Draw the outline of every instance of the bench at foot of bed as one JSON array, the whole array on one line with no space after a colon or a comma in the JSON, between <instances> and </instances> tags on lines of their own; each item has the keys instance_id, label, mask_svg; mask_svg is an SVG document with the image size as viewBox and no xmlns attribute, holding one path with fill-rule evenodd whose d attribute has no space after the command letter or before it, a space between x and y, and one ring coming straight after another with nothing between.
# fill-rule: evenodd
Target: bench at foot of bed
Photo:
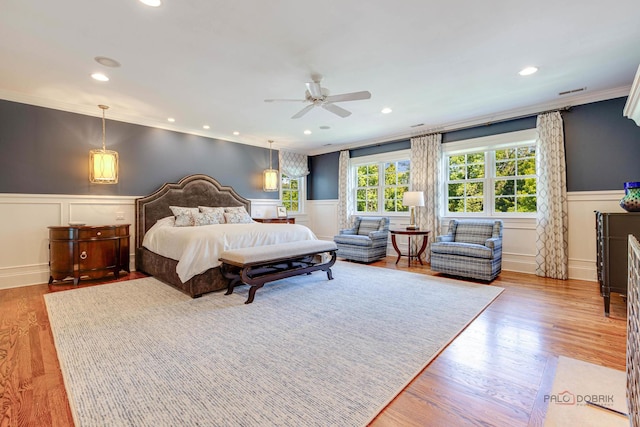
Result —
<instances>
[{"instance_id":1,"label":"bench at foot of bed","mask_svg":"<svg viewBox=\"0 0 640 427\"><path fill-rule=\"evenodd\" d=\"M246 304L252 303L256 290L262 287L265 283L302 274L309 274L315 271L326 271L328 280L333 280L331 268L335 264L337 247L334 242L319 240L305 240L278 244L252 247L224 251L218 259L222 262L221 271L223 276L229 279L228 289L226 295L233 293L233 288L244 283L251 286ZM320 255L328 252L332 258L325 262Z\"/></svg>"}]
</instances>

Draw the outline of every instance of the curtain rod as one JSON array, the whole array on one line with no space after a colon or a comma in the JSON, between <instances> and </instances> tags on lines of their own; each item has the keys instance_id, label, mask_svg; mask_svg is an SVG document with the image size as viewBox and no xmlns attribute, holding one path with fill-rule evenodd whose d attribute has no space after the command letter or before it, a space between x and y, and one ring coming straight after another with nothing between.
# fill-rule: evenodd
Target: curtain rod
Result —
<instances>
[{"instance_id":1,"label":"curtain rod","mask_svg":"<svg viewBox=\"0 0 640 427\"><path fill-rule=\"evenodd\" d=\"M573 106L566 106L564 107L557 108L536 113L525 114L503 119L496 121L492 121L454 128L446 130L446 132L453 132L497 124L530 117L553 112L567 112L571 110ZM379 142L352 148L345 148L338 151L349 150L355 150L386 145L391 143L400 142L406 139L411 140L411 138L426 136L439 133L444 133L444 125L439 131L437 127L432 130L429 130L423 133L417 133L401 139L383 142Z\"/></svg>"},{"instance_id":2,"label":"curtain rod","mask_svg":"<svg viewBox=\"0 0 640 427\"><path fill-rule=\"evenodd\" d=\"M556 112L567 112L571 110L573 106L564 106L566 107L557 108L536 113L525 114L511 117L494 121L490 121L483 123L474 124L445 130L444 126L439 128L435 128L424 133L413 135L410 137L417 137L426 136L439 133L447 133L476 128L522 119L540 115L541 114Z\"/></svg>"}]
</instances>

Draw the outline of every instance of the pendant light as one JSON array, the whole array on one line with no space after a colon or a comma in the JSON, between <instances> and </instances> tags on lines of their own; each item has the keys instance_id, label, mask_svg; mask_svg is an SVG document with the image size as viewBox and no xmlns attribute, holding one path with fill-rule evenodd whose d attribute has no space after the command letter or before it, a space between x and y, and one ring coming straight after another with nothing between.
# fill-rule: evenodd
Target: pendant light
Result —
<instances>
[{"instance_id":1,"label":"pendant light","mask_svg":"<svg viewBox=\"0 0 640 427\"><path fill-rule=\"evenodd\" d=\"M263 189L266 192L273 192L278 191L278 171L272 168L272 145L273 141L269 140L270 147L269 148L269 169L264 170Z\"/></svg>"},{"instance_id":2,"label":"pendant light","mask_svg":"<svg viewBox=\"0 0 640 427\"><path fill-rule=\"evenodd\" d=\"M102 149L94 149L90 150L90 183L107 184L114 184L118 183L118 154L116 151L106 150L105 110L109 108L107 105L97 105L102 111Z\"/></svg>"}]
</instances>

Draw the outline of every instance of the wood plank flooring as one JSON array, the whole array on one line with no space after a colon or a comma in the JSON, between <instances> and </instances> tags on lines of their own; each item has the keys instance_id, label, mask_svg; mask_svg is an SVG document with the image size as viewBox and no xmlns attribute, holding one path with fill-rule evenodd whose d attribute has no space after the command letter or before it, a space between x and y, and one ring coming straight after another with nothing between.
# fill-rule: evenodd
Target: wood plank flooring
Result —
<instances>
[{"instance_id":1,"label":"wood plank flooring","mask_svg":"<svg viewBox=\"0 0 640 427\"><path fill-rule=\"evenodd\" d=\"M625 369L626 307L621 296L612 297L611 318L604 317L602 300L596 283L572 280L566 281L544 279L522 273L504 272L490 285L504 287L505 291L481 314L402 392L378 416L371 425L376 427L395 426L535 426L543 424L546 410L544 395L550 391L558 355L564 355L621 370ZM45 293L69 289L68 285L37 285L0 291L0 427L19 426L72 426L73 423L43 299ZM432 275L429 267L412 264L409 269L405 258L396 266L394 256L371 265ZM119 280L130 280L143 276L138 273L132 273ZM100 283L84 284L80 286L92 286Z\"/></svg>"}]
</instances>

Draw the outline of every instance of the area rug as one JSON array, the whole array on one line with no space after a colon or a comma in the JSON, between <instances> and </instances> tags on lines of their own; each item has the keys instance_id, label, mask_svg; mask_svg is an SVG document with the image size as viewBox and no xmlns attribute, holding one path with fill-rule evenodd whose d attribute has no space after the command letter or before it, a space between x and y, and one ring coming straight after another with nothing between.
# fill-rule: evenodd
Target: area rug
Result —
<instances>
[{"instance_id":1,"label":"area rug","mask_svg":"<svg viewBox=\"0 0 640 427\"><path fill-rule=\"evenodd\" d=\"M273 282L258 290L254 303L245 305L248 287L240 286L230 297L216 292L194 300L151 277L49 294L45 298L57 350L76 426L360 426L372 420L452 339L501 293L502 288L338 261L333 269L334 280L329 281L323 272Z\"/></svg>"},{"instance_id":2,"label":"area rug","mask_svg":"<svg viewBox=\"0 0 640 427\"><path fill-rule=\"evenodd\" d=\"M626 372L616 370L576 359L560 356L558 362L551 393L545 396L548 407L545 419L545 427L562 427L569 426L618 427L629 426L628 418L618 413L627 414L626 391ZM586 401L594 402L602 407L590 405Z\"/></svg>"}]
</instances>

